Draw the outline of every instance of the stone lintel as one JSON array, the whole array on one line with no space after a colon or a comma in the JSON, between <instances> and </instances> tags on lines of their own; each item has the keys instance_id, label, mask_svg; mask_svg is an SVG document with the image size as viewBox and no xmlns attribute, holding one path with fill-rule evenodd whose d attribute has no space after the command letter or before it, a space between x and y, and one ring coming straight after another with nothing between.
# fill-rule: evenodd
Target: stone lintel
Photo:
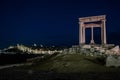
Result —
<instances>
[{"instance_id":1,"label":"stone lintel","mask_svg":"<svg viewBox=\"0 0 120 80\"><path fill-rule=\"evenodd\" d=\"M94 16L88 17L79 18L79 22L93 22L98 21L105 20L106 16L107 15L102 15L98 16Z\"/></svg>"}]
</instances>

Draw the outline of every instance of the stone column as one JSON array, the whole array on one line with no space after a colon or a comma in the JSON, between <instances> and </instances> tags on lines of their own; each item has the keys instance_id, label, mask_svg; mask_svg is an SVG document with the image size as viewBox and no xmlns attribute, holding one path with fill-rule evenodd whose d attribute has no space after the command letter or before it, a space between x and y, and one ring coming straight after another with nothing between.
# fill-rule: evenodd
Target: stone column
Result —
<instances>
[{"instance_id":1,"label":"stone column","mask_svg":"<svg viewBox=\"0 0 120 80\"><path fill-rule=\"evenodd\" d=\"M101 36L102 44L107 44L106 41L106 29L105 20L102 20L101 27Z\"/></svg>"},{"instance_id":2,"label":"stone column","mask_svg":"<svg viewBox=\"0 0 120 80\"><path fill-rule=\"evenodd\" d=\"M93 25L91 28L91 44L94 44L94 36L93 29Z\"/></svg>"},{"instance_id":3,"label":"stone column","mask_svg":"<svg viewBox=\"0 0 120 80\"><path fill-rule=\"evenodd\" d=\"M106 25L105 24L106 20L103 20L103 26L104 30L103 28L104 34L104 44L106 44Z\"/></svg>"},{"instance_id":4,"label":"stone column","mask_svg":"<svg viewBox=\"0 0 120 80\"><path fill-rule=\"evenodd\" d=\"M83 28L82 30L83 26L83 22L79 22L79 44L82 44L83 42Z\"/></svg>"},{"instance_id":5,"label":"stone column","mask_svg":"<svg viewBox=\"0 0 120 80\"><path fill-rule=\"evenodd\" d=\"M83 27L83 41L82 39L84 45L85 43L85 27Z\"/></svg>"},{"instance_id":6,"label":"stone column","mask_svg":"<svg viewBox=\"0 0 120 80\"><path fill-rule=\"evenodd\" d=\"M101 25L101 44L104 44L104 37L103 39L104 35L103 28L103 22Z\"/></svg>"}]
</instances>

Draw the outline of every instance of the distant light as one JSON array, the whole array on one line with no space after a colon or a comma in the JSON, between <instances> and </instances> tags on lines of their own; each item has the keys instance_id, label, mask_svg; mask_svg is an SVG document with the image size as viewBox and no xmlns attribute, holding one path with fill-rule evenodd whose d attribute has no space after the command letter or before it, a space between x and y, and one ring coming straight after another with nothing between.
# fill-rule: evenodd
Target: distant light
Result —
<instances>
[{"instance_id":1,"label":"distant light","mask_svg":"<svg viewBox=\"0 0 120 80\"><path fill-rule=\"evenodd\" d=\"M37 46L34 42L34 45L32 46Z\"/></svg>"},{"instance_id":2,"label":"distant light","mask_svg":"<svg viewBox=\"0 0 120 80\"><path fill-rule=\"evenodd\" d=\"M40 47L43 47L43 45L40 45Z\"/></svg>"}]
</instances>

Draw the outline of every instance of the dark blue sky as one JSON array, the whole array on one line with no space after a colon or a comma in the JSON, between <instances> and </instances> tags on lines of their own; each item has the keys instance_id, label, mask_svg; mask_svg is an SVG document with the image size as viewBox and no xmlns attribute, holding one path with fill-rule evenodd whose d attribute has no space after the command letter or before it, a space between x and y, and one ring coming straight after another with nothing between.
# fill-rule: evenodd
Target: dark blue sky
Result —
<instances>
[{"instance_id":1,"label":"dark blue sky","mask_svg":"<svg viewBox=\"0 0 120 80\"><path fill-rule=\"evenodd\" d=\"M78 18L81 17L90 16L107 14L107 33L108 43L111 43L120 44L120 8L120 4L119 0L7 0L0 0L0 48L8 47L10 45L14 45L18 43L27 45L31 45L34 43L38 44L39 46L40 44L47 45L73 45L78 44L78 26L79 28L78 22ZM95 39L99 42L100 41L96 39L99 39L100 33L97 33L99 30L96 29ZM87 35L88 36L89 34L89 29Z\"/></svg>"}]
</instances>

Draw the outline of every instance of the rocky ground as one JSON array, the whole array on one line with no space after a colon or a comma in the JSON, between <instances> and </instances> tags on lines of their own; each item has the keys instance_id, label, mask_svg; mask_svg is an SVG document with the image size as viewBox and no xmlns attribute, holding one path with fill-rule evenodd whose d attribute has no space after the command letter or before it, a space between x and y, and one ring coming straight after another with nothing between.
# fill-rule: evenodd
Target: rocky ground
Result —
<instances>
[{"instance_id":1,"label":"rocky ground","mask_svg":"<svg viewBox=\"0 0 120 80\"><path fill-rule=\"evenodd\" d=\"M33 61L33 64L28 66L29 65L24 66L8 68L0 70L0 80L120 80L120 68L110 67L106 67L105 64L105 58L101 56L102 57L92 56L86 56L78 54L53 54L55 55L47 56L42 60L37 60Z\"/></svg>"}]
</instances>

